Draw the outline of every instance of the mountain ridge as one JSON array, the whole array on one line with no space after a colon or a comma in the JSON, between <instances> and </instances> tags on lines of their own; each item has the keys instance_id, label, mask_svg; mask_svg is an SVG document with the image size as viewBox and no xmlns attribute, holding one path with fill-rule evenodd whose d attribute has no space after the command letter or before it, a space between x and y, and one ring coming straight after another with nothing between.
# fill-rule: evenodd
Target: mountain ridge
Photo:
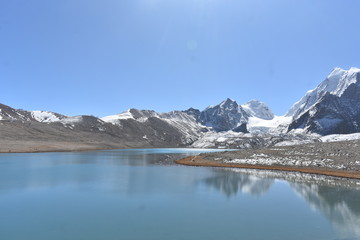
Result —
<instances>
[{"instance_id":1,"label":"mountain ridge","mask_svg":"<svg viewBox=\"0 0 360 240\"><path fill-rule=\"evenodd\" d=\"M283 141L312 141L317 139L316 134L320 135L339 134L360 132L360 108L358 104L360 100L360 69L354 67L347 70L336 68L317 87L307 92L299 101L294 104L284 116L275 116L266 104L255 99L243 104L239 104L234 100L228 98L216 105L211 105L203 110L192 108L180 111L176 110L164 113L160 113L153 110L141 110L132 108L118 114L106 116L100 118L85 115L75 116L66 116L58 113L47 111L27 111L0 104L0 123L2 130L9 133L6 137L11 138L11 131L14 135L13 139L21 139L21 135L11 129L11 124L19 128L22 123L24 131L34 134L34 139L41 138L41 132L50 139L52 138L46 135L46 130L57 140L55 132L61 136L65 132L71 140L85 142L87 138L94 142L99 140L116 142L120 146L134 147L139 146L149 147L168 146L178 147L183 146L218 147L229 147L240 148L270 146ZM64 140L63 136L60 140Z\"/></svg>"},{"instance_id":2,"label":"mountain ridge","mask_svg":"<svg viewBox=\"0 0 360 240\"><path fill-rule=\"evenodd\" d=\"M360 69L356 68L351 68L348 70L344 70L339 68L335 68L324 81L319 84L315 89L308 91L306 95L296 103L293 106L288 113L293 112L293 120L289 126L289 130L298 129L304 129L304 131L316 133L321 135L336 134L345 134L359 132L360 118L360 107L358 103L360 102Z\"/></svg>"}]
</instances>

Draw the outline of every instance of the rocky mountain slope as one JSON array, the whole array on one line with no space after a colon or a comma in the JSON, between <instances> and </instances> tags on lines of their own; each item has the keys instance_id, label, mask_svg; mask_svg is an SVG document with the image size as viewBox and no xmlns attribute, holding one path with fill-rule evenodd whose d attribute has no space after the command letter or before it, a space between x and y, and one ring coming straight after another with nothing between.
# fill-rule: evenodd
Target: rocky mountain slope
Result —
<instances>
[{"instance_id":1,"label":"rocky mountain slope","mask_svg":"<svg viewBox=\"0 0 360 240\"><path fill-rule=\"evenodd\" d=\"M303 129L307 132L317 133L321 135L336 134L345 134L359 132L360 130L360 107L359 103L360 97L360 69L352 68L347 71L337 68L330 73L330 74L318 87L310 91L298 102L290 109L287 115L291 115L292 113L293 120L289 126L289 130L298 129Z\"/></svg>"},{"instance_id":2,"label":"rocky mountain slope","mask_svg":"<svg viewBox=\"0 0 360 240\"><path fill-rule=\"evenodd\" d=\"M107 122L93 116L81 116L69 117L59 114L41 111L33 111L17 110L5 105L0 105L0 151L23 151L21 146L25 146L25 151L36 151L61 150L105 148L150 147L174 147L189 146L204 128L193 125L192 129L188 130L189 123L184 124L181 120L181 113L178 114L174 113L166 115L167 119L162 119L155 116L151 116L146 118L137 118L120 119L115 123ZM184 117L189 117L186 113Z\"/></svg>"},{"instance_id":3,"label":"rocky mountain slope","mask_svg":"<svg viewBox=\"0 0 360 240\"><path fill-rule=\"evenodd\" d=\"M248 121L249 115L241 106L237 104L237 102L228 98L224 101L219 104L214 106L210 106L200 113L199 119L202 124L211 128L216 131L227 131L231 130L236 129Z\"/></svg>"}]
</instances>

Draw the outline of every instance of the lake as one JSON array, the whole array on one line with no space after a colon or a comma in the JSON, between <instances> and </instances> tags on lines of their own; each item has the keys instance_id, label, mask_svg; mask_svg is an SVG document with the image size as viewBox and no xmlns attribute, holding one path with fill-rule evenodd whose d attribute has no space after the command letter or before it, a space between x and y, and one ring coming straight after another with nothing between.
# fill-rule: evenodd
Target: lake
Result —
<instances>
[{"instance_id":1,"label":"lake","mask_svg":"<svg viewBox=\"0 0 360 240\"><path fill-rule=\"evenodd\" d=\"M168 240L187 239L224 239L228 240L235 239L292 239L340 240L360 239L360 181L305 174L268 171L181 166L172 164L167 158L171 156L178 158L199 153L206 150L188 149L135 149L86 152L0 154L0 239L9 240L81 240L93 240L164 239Z\"/></svg>"}]
</instances>

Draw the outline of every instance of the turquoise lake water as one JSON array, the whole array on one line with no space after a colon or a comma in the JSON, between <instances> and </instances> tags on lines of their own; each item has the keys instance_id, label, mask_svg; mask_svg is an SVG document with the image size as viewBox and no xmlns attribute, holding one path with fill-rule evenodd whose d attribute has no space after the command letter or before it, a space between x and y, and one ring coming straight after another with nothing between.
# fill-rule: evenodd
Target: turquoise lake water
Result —
<instances>
[{"instance_id":1,"label":"turquoise lake water","mask_svg":"<svg viewBox=\"0 0 360 240\"><path fill-rule=\"evenodd\" d=\"M178 157L196 154L201 150L181 149L137 149L71 153L0 154L0 240L7 240L91 240L164 239L168 240L187 239L205 240L258 239L284 239L288 240L309 239L343 240L360 239L360 182L305 174L233 169L179 166L170 164L163 157L174 152Z\"/></svg>"}]
</instances>

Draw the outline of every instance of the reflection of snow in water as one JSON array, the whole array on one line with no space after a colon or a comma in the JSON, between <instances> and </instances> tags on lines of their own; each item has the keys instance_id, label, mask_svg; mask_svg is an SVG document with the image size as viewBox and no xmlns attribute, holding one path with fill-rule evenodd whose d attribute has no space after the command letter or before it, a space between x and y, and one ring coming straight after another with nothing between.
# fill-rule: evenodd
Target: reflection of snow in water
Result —
<instances>
[{"instance_id":1,"label":"reflection of snow in water","mask_svg":"<svg viewBox=\"0 0 360 240\"><path fill-rule=\"evenodd\" d=\"M301 183L290 183L291 186L297 194L306 200L313 209L319 211L327 217L331 222L336 229L344 235L348 233L354 233L358 237L360 237L360 208L359 204L360 194L360 189L346 189L342 190L332 191L330 186Z\"/></svg>"},{"instance_id":2,"label":"reflection of snow in water","mask_svg":"<svg viewBox=\"0 0 360 240\"><path fill-rule=\"evenodd\" d=\"M255 196L263 194L269 190L275 179L278 179L287 181L296 194L307 201L311 208L322 213L343 236L347 237L350 233L360 238L360 206L359 202L360 196L360 181L356 180L338 178L334 177L328 177L319 175L290 172L285 173L280 171L257 170L251 169L228 168L226 169L214 169L216 176L205 179L204 182L208 185L214 187L229 196L235 195L239 192Z\"/></svg>"},{"instance_id":3,"label":"reflection of snow in water","mask_svg":"<svg viewBox=\"0 0 360 240\"><path fill-rule=\"evenodd\" d=\"M259 196L268 191L275 179L263 178L252 175L244 174L240 174L236 172L226 169L214 169L215 175L210 177L203 180L205 184L213 187L224 193L229 197L235 195L239 192L242 192L254 196Z\"/></svg>"}]
</instances>

